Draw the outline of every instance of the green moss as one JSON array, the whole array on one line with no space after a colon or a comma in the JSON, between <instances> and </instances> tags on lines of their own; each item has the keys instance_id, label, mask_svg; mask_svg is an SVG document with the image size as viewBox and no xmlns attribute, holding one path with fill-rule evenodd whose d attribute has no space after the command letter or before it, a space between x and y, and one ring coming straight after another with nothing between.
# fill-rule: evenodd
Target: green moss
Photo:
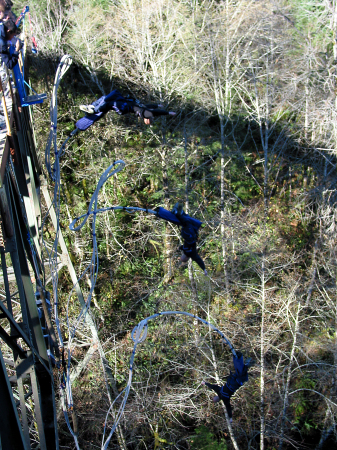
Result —
<instances>
[{"instance_id":1,"label":"green moss","mask_svg":"<svg viewBox=\"0 0 337 450\"><path fill-rule=\"evenodd\" d=\"M223 438L219 440L216 437L212 432L209 427L202 425L195 429L195 435L190 439L191 449L196 450L227 450L227 446L226 442Z\"/></svg>"}]
</instances>

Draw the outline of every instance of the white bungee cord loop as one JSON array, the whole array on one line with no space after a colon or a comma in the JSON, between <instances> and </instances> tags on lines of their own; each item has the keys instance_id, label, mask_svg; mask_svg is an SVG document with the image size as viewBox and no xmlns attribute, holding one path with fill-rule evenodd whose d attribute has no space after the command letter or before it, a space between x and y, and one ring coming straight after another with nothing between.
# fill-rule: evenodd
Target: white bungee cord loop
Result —
<instances>
[{"instance_id":1,"label":"white bungee cord loop","mask_svg":"<svg viewBox=\"0 0 337 450\"><path fill-rule=\"evenodd\" d=\"M51 122L49 134L45 151L45 161L48 172L52 180L58 182L59 180L59 160L61 156L64 149L64 145L61 146L60 151L58 151L57 144L57 91L61 81L63 77L70 67L72 63L72 57L69 55L64 55L61 59L56 72L55 77L52 94L50 108L50 118ZM50 154L52 146L54 151L55 156L55 160L52 169L51 164L51 156ZM72 133L78 130L76 129ZM67 142L69 138L65 141Z\"/></svg>"},{"instance_id":2,"label":"white bungee cord loop","mask_svg":"<svg viewBox=\"0 0 337 450\"><path fill-rule=\"evenodd\" d=\"M106 415L101 449L106 450L123 414L131 387L133 374L133 367L135 355L138 344L144 342L147 336L148 330L148 322L153 319L163 316L174 315L181 315L193 318L205 324L211 329L219 334L224 342L224 343L228 345L230 350L235 357L237 356L234 348L229 340L219 329L209 322L191 313L180 311L163 311L155 314L144 319L135 326L131 333L131 337L134 343L134 345L129 364L129 376L127 385L114 401L111 405ZM106 440L104 441L106 430L108 417L113 406L117 399L124 394L123 400L115 417L114 423Z\"/></svg>"}]
</instances>

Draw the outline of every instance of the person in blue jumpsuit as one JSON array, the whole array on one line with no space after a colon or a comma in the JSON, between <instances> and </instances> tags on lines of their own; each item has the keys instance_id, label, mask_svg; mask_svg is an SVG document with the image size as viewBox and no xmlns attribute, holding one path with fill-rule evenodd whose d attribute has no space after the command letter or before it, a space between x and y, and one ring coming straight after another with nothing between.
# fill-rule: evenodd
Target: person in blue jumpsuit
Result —
<instances>
[{"instance_id":1,"label":"person in blue jumpsuit","mask_svg":"<svg viewBox=\"0 0 337 450\"><path fill-rule=\"evenodd\" d=\"M234 394L244 383L248 381L248 368L254 363L249 359L244 363L243 356L241 352L237 352L236 358L233 354L233 362L235 370L235 373L230 372L225 385L221 386L202 381L201 385L206 385L210 389L216 392L217 396L213 397L213 403L219 402L221 399L225 405L230 421L232 423L232 408L230 403L230 399Z\"/></svg>"},{"instance_id":2,"label":"person in blue jumpsuit","mask_svg":"<svg viewBox=\"0 0 337 450\"><path fill-rule=\"evenodd\" d=\"M173 116L177 113L164 110L160 104L153 104L145 105L133 99L126 99L118 90L114 90L106 96L104 96L89 105L80 105L79 107L81 111L92 115L102 113L104 114L111 110L115 111L117 114L122 115L130 113L133 113L142 118L146 125L150 125L156 116L167 115Z\"/></svg>"},{"instance_id":3,"label":"person in blue jumpsuit","mask_svg":"<svg viewBox=\"0 0 337 450\"><path fill-rule=\"evenodd\" d=\"M178 201L172 210L172 212L178 219L182 227L181 232L181 236L184 242L178 249L183 251L181 258L181 262L186 263L190 258L197 263L207 277L208 274L204 262L200 256L197 251L196 245L198 237L198 230L201 226L201 222L196 219L191 218L191 217L184 213L182 204Z\"/></svg>"}]
</instances>

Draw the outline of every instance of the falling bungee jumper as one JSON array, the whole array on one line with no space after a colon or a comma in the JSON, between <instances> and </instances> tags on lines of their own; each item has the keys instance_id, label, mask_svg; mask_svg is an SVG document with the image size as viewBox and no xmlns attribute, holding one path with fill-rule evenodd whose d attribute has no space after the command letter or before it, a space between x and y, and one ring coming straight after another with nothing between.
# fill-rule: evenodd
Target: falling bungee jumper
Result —
<instances>
[{"instance_id":1,"label":"falling bungee jumper","mask_svg":"<svg viewBox=\"0 0 337 450\"><path fill-rule=\"evenodd\" d=\"M231 423L232 421L232 407L230 403L230 399L234 394L244 383L248 381L248 368L252 366L255 363L249 358L244 362L243 356L241 352L237 352L235 357L233 353L233 362L235 371L234 373L230 372L230 374L227 378L225 385L221 386L212 384L204 381L203 380L201 384L206 386L210 389L214 390L218 396L213 396L213 402L216 403L222 400L225 405Z\"/></svg>"},{"instance_id":2,"label":"falling bungee jumper","mask_svg":"<svg viewBox=\"0 0 337 450\"><path fill-rule=\"evenodd\" d=\"M168 211L163 208L157 208L157 216L171 222L181 226L181 236L184 242L178 249L183 251L181 258L181 262L184 263L188 262L189 258L196 262L203 271L206 276L208 275L204 262L197 251L196 245L198 237L198 231L202 224L202 222L197 219L190 217L188 214L184 213L182 204L178 201L171 211Z\"/></svg>"},{"instance_id":3,"label":"falling bungee jumper","mask_svg":"<svg viewBox=\"0 0 337 450\"><path fill-rule=\"evenodd\" d=\"M232 353L234 358L241 361L241 354L237 354L233 346L229 340L218 328L208 321L188 312L180 311L164 311L155 314L144 319L137 324L131 333L131 337L134 343L134 345L129 364L129 376L127 384L123 391L119 393L118 397L116 397L109 410L106 416L106 419L104 423L104 430L102 444L102 449L107 450L110 441L122 417L127 400L130 392L134 369L134 362L137 346L146 340L148 332L148 323L150 320L165 316L186 316L203 323L208 326L209 330L215 331L221 337L224 344L228 345L229 349ZM115 421L111 428L110 432L107 438L105 440L107 424L107 419L113 404L118 401L120 402L120 406L114 417ZM122 400L118 399L123 396Z\"/></svg>"},{"instance_id":4,"label":"falling bungee jumper","mask_svg":"<svg viewBox=\"0 0 337 450\"><path fill-rule=\"evenodd\" d=\"M88 212L73 220L73 221L69 226L70 230L76 231L83 227L90 215L94 215L96 217L98 213L114 210L122 210L131 213L142 211L152 214L167 221L182 227L181 235L185 243L178 248L183 251L183 255L181 257L181 262L186 263L190 258L198 264L206 276L208 275L204 262L197 251L196 244L198 237L198 231L202 224L202 222L195 218L193 218L183 212L182 205L178 202L175 206L172 211L167 210L161 207L158 207L154 210L137 207L114 206L100 209L91 209L91 207L97 199L98 193L100 188L111 175L110 170L116 164L125 165L124 161L116 161L113 165L109 167L101 177L99 181L98 186L92 197ZM79 220L84 219L80 225L76 225ZM93 236L96 236L95 230L93 230Z\"/></svg>"},{"instance_id":5,"label":"falling bungee jumper","mask_svg":"<svg viewBox=\"0 0 337 450\"><path fill-rule=\"evenodd\" d=\"M92 233L93 234L94 248L97 248L96 237L95 224L97 213L115 210L122 210L131 213L142 211L156 216L167 221L182 227L181 233L184 243L178 248L184 252L181 258L181 263L187 262L190 258L197 263L207 277L208 274L203 261L197 251L196 244L198 237L198 232L202 224L198 219L190 217L188 214L184 213L181 203L177 202L172 211L167 210L159 206L154 210L136 207L113 206L99 209L97 207L99 191L107 180L114 174L123 169L125 165L125 161L119 160L111 164L105 172L101 176L95 191L92 196L87 212L79 217L75 218L69 226L70 230L76 231L82 228L91 214L94 218L92 224L93 228ZM96 274L97 269L93 270ZM82 223L78 224L81 219Z\"/></svg>"},{"instance_id":6,"label":"falling bungee jumper","mask_svg":"<svg viewBox=\"0 0 337 450\"><path fill-rule=\"evenodd\" d=\"M172 111L169 112L163 109L163 105L159 104L153 104L145 105L137 100L131 99L126 99L118 90L114 90L106 96L103 96L89 105L79 105L80 110L87 114L77 122L75 127L81 131L84 131L109 111L112 110L121 115L133 113L142 118L147 126L153 122L154 117L164 115L174 116L176 113Z\"/></svg>"}]
</instances>

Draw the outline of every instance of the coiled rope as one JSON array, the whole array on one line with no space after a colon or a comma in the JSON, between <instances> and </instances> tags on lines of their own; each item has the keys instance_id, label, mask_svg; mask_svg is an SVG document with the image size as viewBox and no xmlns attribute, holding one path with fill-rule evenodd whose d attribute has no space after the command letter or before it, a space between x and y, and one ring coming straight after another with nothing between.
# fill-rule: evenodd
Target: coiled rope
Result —
<instances>
[{"instance_id":1,"label":"coiled rope","mask_svg":"<svg viewBox=\"0 0 337 450\"><path fill-rule=\"evenodd\" d=\"M123 414L131 387L133 374L133 367L137 346L141 343L145 341L148 331L148 322L153 319L163 316L174 315L181 315L193 318L205 324L211 329L219 334L223 340L229 347L230 350L235 357L237 356L234 348L229 340L219 329L209 322L191 313L180 311L166 311L164 312L157 313L144 319L135 326L131 333L131 337L134 343L134 345L129 365L129 376L127 385L123 391L118 396L111 405L106 416L101 449L106 450ZM114 403L124 394L123 400L115 417L114 423L105 442L104 440L106 434L107 420Z\"/></svg>"}]
</instances>

